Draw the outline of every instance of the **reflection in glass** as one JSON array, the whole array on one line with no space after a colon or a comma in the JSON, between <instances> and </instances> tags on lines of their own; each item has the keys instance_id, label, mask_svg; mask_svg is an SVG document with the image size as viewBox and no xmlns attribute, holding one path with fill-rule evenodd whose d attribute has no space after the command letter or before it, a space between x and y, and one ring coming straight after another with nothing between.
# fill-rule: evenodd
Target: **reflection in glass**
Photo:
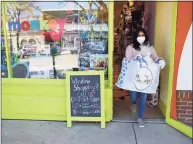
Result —
<instances>
[{"instance_id":1,"label":"reflection in glass","mask_svg":"<svg viewBox=\"0 0 193 144\"><path fill-rule=\"evenodd\" d=\"M2 35L1 37L1 77L3 78L7 78L8 77L7 64L6 58L5 47L4 37Z\"/></svg>"},{"instance_id":2,"label":"reflection in glass","mask_svg":"<svg viewBox=\"0 0 193 144\"><path fill-rule=\"evenodd\" d=\"M7 3L6 8L7 8L8 26L8 32L9 38L12 44L10 49L13 56L12 61L13 78L29 78L52 79L64 79L66 71L72 70L77 67L80 70L104 70L107 77L108 57L108 8L106 2L96 2L91 2L21 2ZM19 7L20 15L15 16L13 13Z\"/></svg>"}]
</instances>

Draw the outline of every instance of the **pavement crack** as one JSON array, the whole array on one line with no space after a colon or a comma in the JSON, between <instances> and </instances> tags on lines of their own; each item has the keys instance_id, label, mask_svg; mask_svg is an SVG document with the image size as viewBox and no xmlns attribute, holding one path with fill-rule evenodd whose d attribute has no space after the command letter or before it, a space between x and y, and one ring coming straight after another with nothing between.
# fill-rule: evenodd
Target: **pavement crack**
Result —
<instances>
[{"instance_id":1,"label":"pavement crack","mask_svg":"<svg viewBox=\"0 0 193 144\"><path fill-rule=\"evenodd\" d=\"M134 126L134 123L132 123L133 130L135 138L135 140L136 144L138 144L137 138Z\"/></svg>"}]
</instances>

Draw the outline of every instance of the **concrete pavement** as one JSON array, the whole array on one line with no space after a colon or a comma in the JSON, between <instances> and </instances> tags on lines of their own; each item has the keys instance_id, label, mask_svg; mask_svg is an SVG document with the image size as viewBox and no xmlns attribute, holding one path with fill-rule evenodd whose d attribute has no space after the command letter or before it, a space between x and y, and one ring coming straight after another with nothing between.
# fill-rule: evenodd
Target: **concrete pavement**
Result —
<instances>
[{"instance_id":1,"label":"concrete pavement","mask_svg":"<svg viewBox=\"0 0 193 144\"><path fill-rule=\"evenodd\" d=\"M62 122L42 121L30 121L2 120L2 144L192 144L192 140L176 130L165 124L147 124L145 128L139 128L136 123L122 123L114 122L108 123L106 129L101 129L99 123L73 123L72 128L66 128L66 123Z\"/></svg>"}]
</instances>

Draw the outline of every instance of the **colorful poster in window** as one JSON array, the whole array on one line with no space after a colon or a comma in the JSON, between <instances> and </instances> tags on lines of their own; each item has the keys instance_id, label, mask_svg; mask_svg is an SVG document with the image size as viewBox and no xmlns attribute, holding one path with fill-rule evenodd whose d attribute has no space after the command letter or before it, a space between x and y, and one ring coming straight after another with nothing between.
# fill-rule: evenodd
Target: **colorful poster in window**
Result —
<instances>
[{"instance_id":1,"label":"colorful poster in window","mask_svg":"<svg viewBox=\"0 0 193 144\"><path fill-rule=\"evenodd\" d=\"M38 49L38 55L42 55L43 57L43 55L47 56L51 54L51 52L50 54L51 50L50 45L41 45L40 49Z\"/></svg>"},{"instance_id":2,"label":"colorful poster in window","mask_svg":"<svg viewBox=\"0 0 193 144\"><path fill-rule=\"evenodd\" d=\"M89 54L80 54L79 57L79 69L82 70L89 70L90 68L90 58Z\"/></svg>"},{"instance_id":3,"label":"colorful poster in window","mask_svg":"<svg viewBox=\"0 0 193 144\"><path fill-rule=\"evenodd\" d=\"M22 58L24 56L35 56L36 55L38 50L38 46L37 45L33 45L27 44L29 45L24 45L21 51Z\"/></svg>"},{"instance_id":4,"label":"colorful poster in window","mask_svg":"<svg viewBox=\"0 0 193 144\"><path fill-rule=\"evenodd\" d=\"M78 32L74 32L72 33L66 33L63 35L62 36L62 42L61 40L62 46L62 51L69 50L79 50L80 46L80 41L79 39L80 37Z\"/></svg>"},{"instance_id":5,"label":"colorful poster in window","mask_svg":"<svg viewBox=\"0 0 193 144\"><path fill-rule=\"evenodd\" d=\"M107 54L108 52L108 40L106 39L100 38L92 39L86 38L82 38L81 44L80 53L84 53L97 54ZM93 33L96 34L95 36L99 33Z\"/></svg>"},{"instance_id":6,"label":"colorful poster in window","mask_svg":"<svg viewBox=\"0 0 193 144\"><path fill-rule=\"evenodd\" d=\"M106 54L94 54L96 55L91 55L90 58L90 69L97 70L104 70L107 75L108 69L108 55Z\"/></svg>"}]
</instances>

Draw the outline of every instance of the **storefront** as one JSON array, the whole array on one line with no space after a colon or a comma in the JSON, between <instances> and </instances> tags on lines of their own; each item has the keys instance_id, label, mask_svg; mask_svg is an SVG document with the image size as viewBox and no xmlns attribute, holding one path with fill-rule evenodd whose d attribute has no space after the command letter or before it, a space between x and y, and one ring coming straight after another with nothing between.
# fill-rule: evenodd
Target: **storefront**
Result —
<instances>
[{"instance_id":1,"label":"storefront","mask_svg":"<svg viewBox=\"0 0 193 144\"><path fill-rule=\"evenodd\" d=\"M66 73L84 71L88 72L100 70L104 71L104 87L102 87L104 92L104 109L106 123L112 121L114 117L113 113L114 101L113 103L114 87L113 77L114 27L114 18L116 15L113 2L68 2L61 3L61 8L54 9L48 9L44 6L52 3L53 7L59 2L35 2L34 9L27 9L30 3L23 2L22 5L26 10L19 18L5 12L5 8L14 6L3 2L2 16L3 14L3 32L1 42L3 48L2 53L1 76L3 77L2 82L2 118L7 119L51 120L58 121L66 121L68 117L67 112L68 101L67 96L69 90L65 85L70 83L66 77ZM183 88L180 86L176 87L184 80L180 75L184 75L183 71L178 72L179 64L182 68L186 62L179 62L183 48L184 50L183 55L190 54L191 48L188 40L191 30L190 25L192 25L192 2L156 2L155 7L155 32L153 37L154 45L158 53L166 60L167 66L161 75L160 88L161 99L158 106L165 117L167 123L189 136L192 137L192 127L185 124L187 122L179 122L181 115L190 116L185 113L190 113L190 111L178 114L179 110L175 107L181 107L183 112L183 107L178 105L176 90L179 92L188 93L187 99L191 99L192 87ZM186 101L187 106L192 107L192 101ZM184 9L189 10L184 18ZM180 82L175 82L178 77ZM182 39L182 30L184 36ZM13 2L17 4L20 2Z\"/></svg>"},{"instance_id":2,"label":"storefront","mask_svg":"<svg viewBox=\"0 0 193 144\"><path fill-rule=\"evenodd\" d=\"M113 20L107 17L113 17L113 13L108 13L108 10L113 12L113 3L100 2L92 3L92 9L88 2L84 2L80 3L80 6L73 2L65 3L61 4L60 8L52 10L48 9L42 10L45 4L59 5L58 2L36 2L36 7L35 11L40 13L38 18L32 17L30 12L28 19L21 19L19 23L14 23L15 19L11 20L11 15L4 13L3 21L9 26L3 29L9 33L4 33L5 48L3 52L2 72L3 98L2 97L3 105L2 119L21 119L44 120L56 120L65 121L67 117L66 107L68 102L66 100L66 82L65 75L67 71L71 71L78 68L82 71L91 70L104 70L105 74L105 86L104 90L105 96L105 105L106 121L112 120L112 54L113 42L112 38L113 32ZM93 66L90 69L90 59L92 59ZM39 4L43 7L40 11L37 7ZM60 31L56 28L56 21L59 25ZM28 3L23 3L23 7L27 7ZM19 1L13 4L19 5ZM5 3L9 7L13 6ZM85 13L89 8L89 13ZM19 35L19 40L17 40L17 35ZM11 41L12 47L10 47L10 39ZM20 28L19 32L15 29ZM16 47L19 42L19 48ZM106 63L108 57L108 66ZM55 58L54 65L53 62Z\"/></svg>"}]
</instances>

